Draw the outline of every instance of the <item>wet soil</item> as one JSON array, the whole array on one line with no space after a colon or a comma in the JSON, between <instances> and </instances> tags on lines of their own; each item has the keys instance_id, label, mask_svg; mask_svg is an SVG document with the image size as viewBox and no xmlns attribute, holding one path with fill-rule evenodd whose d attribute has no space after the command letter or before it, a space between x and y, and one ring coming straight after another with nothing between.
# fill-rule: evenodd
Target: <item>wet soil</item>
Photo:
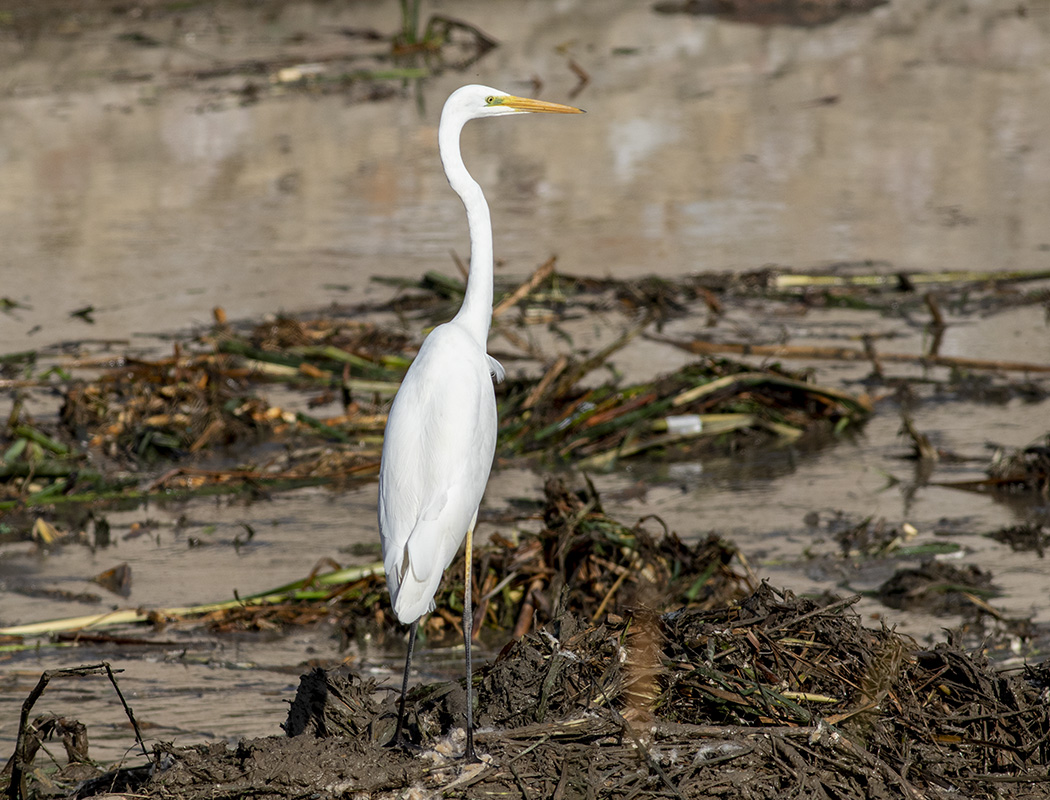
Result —
<instances>
[{"instance_id":1,"label":"wet soil","mask_svg":"<svg viewBox=\"0 0 1050 800\"><path fill-rule=\"evenodd\" d=\"M779 796L865 798L960 796L1034 798L1050 796L1050 726L1045 711L1050 679L1045 667L1005 673L949 642L927 650L887 629L866 629L844 600L803 601L765 586L735 606L710 611L682 610L661 616L643 611L593 627L569 612L517 641L475 674L481 764L462 762L463 682L416 686L408 699L408 729L420 751L391 747L397 697L377 697L374 682L350 670L316 670L304 676L284 727L289 736L191 747L154 746L151 765L103 774L80 785L74 797L122 794L163 798L290 798L438 796L449 797L713 797L772 798ZM43 787L36 796L54 796Z\"/></svg>"},{"instance_id":2,"label":"wet soil","mask_svg":"<svg viewBox=\"0 0 1050 800\"><path fill-rule=\"evenodd\" d=\"M570 490L559 480L547 482L544 531L517 543L493 541L480 550L474 578L482 589L494 581L506 591L482 592L474 625L488 631L518 620L506 646L473 674L480 764L463 763L464 681L419 683L408 693L404 721L408 747L393 746L399 696L351 667L315 668L301 676L280 737L178 747L168 743L154 744L149 764L102 772L88 761L89 728L72 716L32 715L49 682L107 675L144 752L141 731L108 664L47 673L24 703L16 750L5 770L17 797L83 797L121 795L179 798L397 796L487 797L491 796L723 797L826 796L830 785L838 798L952 797L963 784L969 797L1050 797L1046 663L1005 671L952 637L930 649L888 628L866 628L852 608L858 597L805 599L755 583L742 556L725 543L710 541L689 548L669 532L653 536L640 524L629 530L604 514L592 486ZM906 596L916 602L976 589L983 582L945 566L901 572L883 601ZM311 602L229 608L204 619L217 630L310 624ZM336 594L353 635L392 618L380 586L361 588L361 580ZM455 619L444 612L454 602L447 581L436 612L422 628L429 647ZM60 768L33 765L48 740L62 740L69 762Z\"/></svg>"}]
</instances>

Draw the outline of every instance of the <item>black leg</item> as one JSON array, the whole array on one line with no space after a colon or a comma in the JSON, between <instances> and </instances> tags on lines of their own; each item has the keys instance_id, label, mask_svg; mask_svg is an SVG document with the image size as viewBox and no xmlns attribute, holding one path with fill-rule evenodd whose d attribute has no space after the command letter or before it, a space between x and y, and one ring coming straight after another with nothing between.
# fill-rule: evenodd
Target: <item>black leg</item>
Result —
<instances>
[{"instance_id":1,"label":"black leg","mask_svg":"<svg viewBox=\"0 0 1050 800\"><path fill-rule=\"evenodd\" d=\"M406 659L399 705L397 725L394 738L391 743L394 747L404 747L408 744L403 735L405 704L409 678L409 674L419 621L418 619L410 625L408 649Z\"/></svg>"},{"instance_id":2,"label":"black leg","mask_svg":"<svg viewBox=\"0 0 1050 800\"><path fill-rule=\"evenodd\" d=\"M473 620L472 605L472 544L473 524L466 534L464 606L463 626L465 645L466 679L466 746L464 758L468 763L480 762L474 750L473 711L472 661L471 654Z\"/></svg>"}]
</instances>

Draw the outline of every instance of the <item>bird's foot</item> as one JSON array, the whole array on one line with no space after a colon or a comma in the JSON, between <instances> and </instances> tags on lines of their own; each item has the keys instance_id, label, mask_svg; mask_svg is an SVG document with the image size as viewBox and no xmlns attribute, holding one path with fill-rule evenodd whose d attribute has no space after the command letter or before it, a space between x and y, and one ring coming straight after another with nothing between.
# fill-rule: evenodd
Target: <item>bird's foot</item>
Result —
<instances>
[{"instance_id":1,"label":"bird's foot","mask_svg":"<svg viewBox=\"0 0 1050 800\"><path fill-rule=\"evenodd\" d=\"M466 733L463 754L461 758L462 762L466 765L473 765L487 763L491 763L491 757L487 755L479 756L474 746L474 740L473 731L471 730Z\"/></svg>"}]
</instances>

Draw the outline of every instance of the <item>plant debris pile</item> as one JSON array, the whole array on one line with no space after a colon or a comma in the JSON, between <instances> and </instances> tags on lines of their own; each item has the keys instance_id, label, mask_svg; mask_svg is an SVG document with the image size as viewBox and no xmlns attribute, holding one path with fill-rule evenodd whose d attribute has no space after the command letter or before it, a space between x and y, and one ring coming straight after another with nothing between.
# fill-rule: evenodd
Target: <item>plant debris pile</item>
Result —
<instances>
[{"instance_id":1,"label":"plant debris pile","mask_svg":"<svg viewBox=\"0 0 1050 800\"><path fill-rule=\"evenodd\" d=\"M579 467L608 468L620 459L644 453L659 453L677 458L693 457L714 445L733 450L751 442L792 441L813 430L839 431L864 421L872 410L869 402L808 381L775 365L756 372L742 363L709 357L651 382L624 387L608 384L590 389L581 388L576 381L593 367L563 359L556 362L538 384L510 380L503 406L504 448L518 454L543 453L561 460L573 460Z\"/></svg>"},{"instance_id":2,"label":"plant debris pile","mask_svg":"<svg viewBox=\"0 0 1050 800\"><path fill-rule=\"evenodd\" d=\"M596 620L609 610L621 614L640 605L661 610L686 605L706 608L723 605L744 596L751 588L748 577L730 568L737 549L714 536L689 546L664 526L655 535L643 526L649 521L664 525L657 517L646 518L630 529L604 513L597 493L591 484L572 492L560 478L549 478L545 485L544 532L521 543L510 566L528 563L528 555L540 548L543 567L530 575L541 580L550 575L548 601L558 598L560 608ZM555 616L548 612L540 620L545 621Z\"/></svg>"},{"instance_id":3,"label":"plant debris pile","mask_svg":"<svg viewBox=\"0 0 1050 800\"><path fill-rule=\"evenodd\" d=\"M1045 499L1050 498L1050 434L1044 434L1026 446L1018 448L997 447L985 469L986 478L941 481L938 485L970 491L986 493L1002 501L1008 501L1012 498L1027 497ZM919 457L933 462L944 457L940 452L932 449L927 440L924 447L922 440L927 439L912 430L909 434L916 443Z\"/></svg>"},{"instance_id":4,"label":"plant debris pile","mask_svg":"<svg viewBox=\"0 0 1050 800\"><path fill-rule=\"evenodd\" d=\"M1019 396L1030 402L1046 396L1046 387L1035 378L992 385L982 373L992 370L1044 375L1047 365L940 355L937 335L922 355L881 351L877 339L866 339L863 346L797 344L757 332L746 341L733 341L734 332L719 322L734 310L803 313L810 307L844 306L894 316L931 312L933 333L944 329L942 306L956 316L1046 302L1045 288L1018 289L1047 281L1047 272L907 274L888 273L889 265L840 264L816 275L772 267L747 273L705 273L673 281L653 276L632 280L594 279L556 272L552 258L521 284L498 281L493 332L515 348L499 354L514 376L498 389L501 421L498 457L539 459L589 469L608 469L627 457L694 458L701 452L778 444L860 426L873 411L869 400L817 384L778 365L788 359L872 363L872 380L911 386L915 376L886 374L888 364L951 368L948 381L933 383L944 397L978 380L990 399ZM327 308L323 313L233 325L216 309L216 325L196 336L178 338L172 355L154 359L84 343L0 357L3 374L22 391L43 390L64 400L60 419L31 418L20 395L0 434L0 510L106 499L138 499L161 495L269 490L372 478L377 470L386 408L414 354L417 342L402 331L445 320L462 298L463 281L430 273L420 281L393 281L401 291L393 299ZM637 337L694 353L700 360L648 382L625 386L616 376L594 386L593 377ZM1004 487L1012 491L1046 491L1045 444L1038 443L1021 455L993 464L988 481L958 488ZM618 308L629 322L617 338L595 351L576 347L568 323L607 314ZM706 310L708 327L699 338L675 339L659 333L666 322L695 318ZM566 352L542 351L533 334L540 327L569 346ZM145 467L160 472L144 482L127 473ZM280 406L266 398L267 387L278 387ZM401 318L397 328L379 321L394 313ZM725 358L763 359L761 367ZM532 370L513 369L516 360L531 363ZM938 286L936 296L917 287Z\"/></svg>"},{"instance_id":5,"label":"plant debris pile","mask_svg":"<svg viewBox=\"0 0 1050 800\"><path fill-rule=\"evenodd\" d=\"M1042 441L1012 452L997 453L987 472L996 490L1008 492L1035 492L1044 497L1050 497L1050 433Z\"/></svg>"},{"instance_id":6,"label":"plant debris pile","mask_svg":"<svg viewBox=\"0 0 1050 800\"><path fill-rule=\"evenodd\" d=\"M474 632L499 645L566 611L594 619L623 614L640 604L664 610L685 605L708 609L744 597L756 584L749 571L734 565L737 549L713 535L693 546L685 543L653 516L630 528L605 514L592 484L570 491L561 479L551 479L545 485L544 526L537 532L522 532L512 539L495 533L488 542L474 546ZM390 609L385 577L370 566L314 573L288 586L230 602L203 607L199 621L218 632L270 631L338 616L346 640L403 636L403 628ZM462 640L463 561L461 556L447 571L435 600L437 609L421 624L421 635L431 642L441 644ZM167 621L160 612L148 621L162 627Z\"/></svg>"},{"instance_id":7,"label":"plant debris pile","mask_svg":"<svg viewBox=\"0 0 1050 800\"><path fill-rule=\"evenodd\" d=\"M384 381L399 381L409 360L401 355L413 346L407 335L370 323L330 316L298 318L283 315L254 325L246 335L240 335L227 325L219 329L209 338L221 352L259 360L253 364L263 377L262 363L285 365L293 368L304 382L310 379L331 381L346 372L348 376ZM278 371L269 377L276 378L281 375Z\"/></svg>"},{"instance_id":8,"label":"plant debris pile","mask_svg":"<svg viewBox=\"0 0 1050 800\"><path fill-rule=\"evenodd\" d=\"M180 749L167 745L155 747L156 770L135 780L134 791L148 797L233 798L332 797L354 792L392 798L409 786L426 795L452 797L754 798L831 797L853 800L909 797L1050 798L1050 721L1045 710L1050 677L1047 665L1002 673L951 641L926 650L887 629L866 629L844 599L816 603L762 586L742 603L711 610L685 609L661 615L644 610L594 626L568 612L505 648L494 662L476 671L478 747L487 760L474 768L449 758L462 748L462 723L463 681L417 686L409 692L407 729L426 751L418 755L384 747L394 732L397 692L377 702L373 683L348 670L316 670L305 676L285 726L291 737Z\"/></svg>"},{"instance_id":9,"label":"plant debris pile","mask_svg":"<svg viewBox=\"0 0 1050 800\"><path fill-rule=\"evenodd\" d=\"M252 396L243 371L238 374L208 356L184 358L175 357L156 361L131 361L102 375L97 381L69 387L61 411L61 422L74 439L87 440L89 448L99 448L106 456L120 460L133 459L146 464L179 457L211 447L253 440L273 422L265 402Z\"/></svg>"},{"instance_id":10,"label":"plant debris pile","mask_svg":"<svg viewBox=\"0 0 1050 800\"><path fill-rule=\"evenodd\" d=\"M640 604L663 610L688 605L705 608L724 604L744 596L754 586L751 578L733 568L736 549L714 536L695 545L686 545L671 531L650 532L642 523L630 528L605 515L592 485L573 492L559 479L549 479L546 485L545 526L537 533L523 533L516 542L497 534L489 542L475 547L474 561L475 633L502 645L509 635L512 639L566 611L596 620L610 614L621 615ZM220 631L264 630L338 614L347 639L403 634L403 628L391 611L384 577L368 570L351 581L315 588L310 578L283 597L272 596L263 604L245 603L211 612L207 623ZM462 640L463 563L461 558L450 567L437 595L435 611L423 622L420 631L431 643Z\"/></svg>"},{"instance_id":11,"label":"plant debris pile","mask_svg":"<svg viewBox=\"0 0 1050 800\"><path fill-rule=\"evenodd\" d=\"M891 608L902 609L923 609L928 613L939 615L959 614L971 618L981 613L981 608L974 603L975 598L990 597L995 593L992 574L974 565L956 565L928 558L918 566L898 569L895 574L881 585L876 593L881 602Z\"/></svg>"},{"instance_id":12,"label":"plant debris pile","mask_svg":"<svg viewBox=\"0 0 1050 800\"><path fill-rule=\"evenodd\" d=\"M372 478L378 467L385 414L417 347L403 332L361 317L412 306L420 316L446 309L445 293L458 300L456 281L431 282L420 295L405 294L385 304L355 306L301 318L281 316L254 325L230 325L219 308L212 329L176 342L171 354L156 359L108 352L94 357L80 347L58 353L58 362L21 386L47 389L63 399L58 419L32 419L19 400L1 432L0 502L33 506L110 496L135 500L153 494L251 490ZM587 380L655 320L682 315L698 296L717 309L714 292L699 285L657 280L602 282L557 275L550 261L546 273L507 293L501 303L545 308L555 332L560 321L615 305L636 319L620 336L602 349L548 357L513 332L536 323L526 308L518 321L498 320L496 330L524 352L504 356L534 361L540 374L520 372L497 390L500 407L499 457L504 460L525 457L603 470L631 457L692 458L700 452L788 442L815 431L837 432L862 424L871 413L870 403L774 365L760 368L709 356L648 382L624 386L615 376L595 386ZM145 468L160 472L147 482L130 479L127 471ZM16 363L32 371L37 358L21 355ZM274 386L282 399L280 406L266 396Z\"/></svg>"},{"instance_id":13,"label":"plant debris pile","mask_svg":"<svg viewBox=\"0 0 1050 800\"><path fill-rule=\"evenodd\" d=\"M1047 550L1050 550L1050 523L1027 522L1005 527L990 534L990 538L1008 545L1014 552L1033 552L1040 558L1045 557Z\"/></svg>"}]
</instances>

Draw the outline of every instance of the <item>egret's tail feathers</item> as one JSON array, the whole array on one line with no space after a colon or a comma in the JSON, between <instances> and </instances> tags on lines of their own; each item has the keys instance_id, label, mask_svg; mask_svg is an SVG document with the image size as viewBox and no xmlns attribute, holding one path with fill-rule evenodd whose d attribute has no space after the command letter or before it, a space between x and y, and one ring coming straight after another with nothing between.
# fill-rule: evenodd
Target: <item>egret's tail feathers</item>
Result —
<instances>
[{"instance_id":1,"label":"egret's tail feathers","mask_svg":"<svg viewBox=\"0 0 1050 800\"><path fill-rule=\"evenodd\" d=\"M394 602L394 611L402 625L411 625L424 615L434 611L434 592L427 595L423 592L416 591L414 592L399 592Z\"/></svg>"},{"instance_id":2,"label":"egret's tail feathers","mask_svg":"<svg viewBox=\"0 0 1050 800\"><path fill-rule=\"evenodd\" d=\"M424 530L415 533L405 545L397 574L397 586L388 580L393 610L402 624L410 624L435 608L434 598L445 570L455 554L457 543L447 542L444 537L429 537ZM426 549L429 542L431 549Z\"/></svg>"},{"instance_id":3,"label":"egret's tail feathers","mask_svg":"<svg viewBox=\"0 0 1050 800\"><path fill-rule=\"evenodd\" d=\"M434 608L433 600L427 605L425 591L410 569L410 557L408 545L396 552L387 553L385 561L387 584L393 610L401 623L410 624Z\"/></svg>"},{"instance_id":4,"label":"egret's tail feathers","mask_svg":"<svg viewBox=\"0 0 1050 800\"><path fill-rule=\"evenodd\" d=\"M400 547L393 545L384 550L384 560L393 610L402 623L410 624L435 608L434 598L444 573L455 557L468 528L473 529L477 514L477 501L470 497L466 503L443 495L440 503L435 506L437 513L423 512L416 521L412 531ZM445 513L450 508L470 507L471 502L474 509L472 517L468 520L458 515Z\"/></svg>"},{"instance_id":5,"label":"egret's tail feathers","mask_svg":"<svg viewBox=\"0 0 1050 800\"><path fill-rule=\"evenodd\" d=\"M435 606L434 597L437 586L429 590L421 584L411 580L402 583L392 601L394 611L400 622L408 625L434 610ZM435 584L439 582L441 576L439 572Z\"/></svg>"}]
</instances>

